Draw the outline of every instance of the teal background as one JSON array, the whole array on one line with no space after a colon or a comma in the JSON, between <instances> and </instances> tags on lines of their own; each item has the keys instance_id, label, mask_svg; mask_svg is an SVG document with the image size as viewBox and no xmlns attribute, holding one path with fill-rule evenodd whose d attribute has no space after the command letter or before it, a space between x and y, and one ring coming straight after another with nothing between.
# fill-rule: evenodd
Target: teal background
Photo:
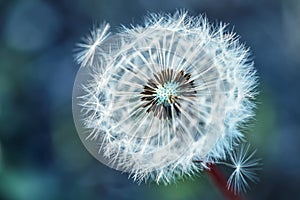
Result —
<instances>
[{"instance_id":1,"label":"teal background","mask_svg":"<svg viewBox=\"0 0 300 200\"><path fill-rule=\"evenodd\" d=\"M223 199L220 193L207 176L203 173L196 177L168 186L149 184L138 185L121 173L105 166L92 157L83 146L78 136L73 122L71 105L72 89L78 67L73 60L73 49L82 36L86 34L94 22L106 21L111 23L112 31L118 31L119 24L141 24L147 12L173 12L178 8L187 8L191 15L206 13L211 22L221 21L229 23L229 29L233 28L241 37L241 41L251 47L253 60L260 76L260 93L257 99L257 117L249 123L249 127L244 130L253 148L257 148L257 157L263 158L263 170L259 172L260 182L251 186L250 191L245 195L246 199L300 199L300 162L299 158L300 148L300 107L300 58L299 54L300 44L300 0L294 0L148 0L127 1L113 0L0 0L0 199L8 200L87 199L163 199L170 200ZM225 168L223 173L228 173Z\"/></svg>"}]
</instances>

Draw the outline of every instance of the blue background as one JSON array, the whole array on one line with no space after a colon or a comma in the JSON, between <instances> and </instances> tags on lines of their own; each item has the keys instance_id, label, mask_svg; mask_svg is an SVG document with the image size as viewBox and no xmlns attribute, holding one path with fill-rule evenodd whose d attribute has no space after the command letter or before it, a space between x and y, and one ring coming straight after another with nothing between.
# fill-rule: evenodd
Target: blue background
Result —
<instances>
[{"instance_id":1,"label":"blue background","mask_svg":"<svg viewBox=\"0 0 300 200\"><path fill-rule=\"evenodd\" d=\"M173 12L178 8L187 8L191 15L206 13L211 22L222 21L230 24L229 29L233 28L241 37L241 41L251 48L260 79L257 113L256 119L250 122L250 126L247 130L247 137L253 147L258 149L257 156L263 159L263 170L259 172L260 182L251 186L251 190L245 195L247 199L300 199L300 162L299 158L300 148L300 86L299 82L300 76L300 0L139 0L135 1L109 0L18 0L0 0L0 199L10 200L61 199L168 199L172 200L191 199L222 199L222 196L207 176L203 173L191 180L185 180L170 186L157 186L153 184L143 184L139 186L124 174L104 166L90 155L82 144L76 132L72 116L71 102L73 84L78 67L73 60L73 49L82 36L86 34L94 22L106 21L110 23L113 31L117 31L120 24L141 24L147 12Z\"/></svg>"}]
</instances>

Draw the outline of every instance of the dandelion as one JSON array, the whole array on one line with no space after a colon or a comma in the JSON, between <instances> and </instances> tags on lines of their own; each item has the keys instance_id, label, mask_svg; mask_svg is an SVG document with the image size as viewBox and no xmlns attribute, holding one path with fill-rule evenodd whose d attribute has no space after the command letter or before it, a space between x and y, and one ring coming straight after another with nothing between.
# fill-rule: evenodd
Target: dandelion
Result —
<instances>
[{"instance_id":1,"label":"dandelion","mask_svg":"<svg viewBox=\"0 0 300 200\"><path fill-rule=\"evenodd\" d=\"M74 85L73 100L74 117L79 134L84 143L92 154L102 162L110 167L129 173L134 180L139 182L150 180L166 184L173 182L183 177L188 177L201 170L209 168L210 164L215 164L226 159L226 154L230 153L243 136L238 128L254 115L252 99L255 99L257 80L253 64L249 59L249 49L240 43L236 34L226 30L226 25L222 24L214 26L208 22L205 16L189 17L185 11L179 11L174 14L151 14L146 18L144 26L123 27L120 32L113 34L108 33L109 24L105 24L92 31L90 36L78 45L79 49L76 60L81 66ZM233 176L250 175L247 171L238 170ZM230 178L228 183L232 183L238 179Z\"/></svg>"}]
</instances>

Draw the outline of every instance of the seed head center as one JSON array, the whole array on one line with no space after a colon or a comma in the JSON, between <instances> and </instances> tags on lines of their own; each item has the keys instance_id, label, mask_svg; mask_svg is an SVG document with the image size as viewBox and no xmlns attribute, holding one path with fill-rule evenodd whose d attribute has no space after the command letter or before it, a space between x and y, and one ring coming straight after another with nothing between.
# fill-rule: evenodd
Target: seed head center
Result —
<instances>
[{"instance_id":1,"label":"seed head center","mask_svg":"<svg viewBox=\"0 0 300 200\"><path fill-rule=\"evenodd\" d=\"M158 101L158 105L163 104L166 106L174 102L174 99L177 94L177 91L178 83L172 83L168 82L163 85L159 85L155 90L155 96Z\"/></svg>"},{"instance_id":2,"label":"seed head center","mask_svg":"<svg viewBox=\"0 0 300 200\"><path fill-rule=\"evenodd\" d=\"M154 115L160 119L172 119L176 117L180 116L182 103L183 103L182 98L188 99L192 100L195 96L196 92L194 84L194 80L191 80L191 73L186 73L182 70L176 73L173 69L169 68L161 71L157 73L153 74L153 78L150 78L147 82L143 87L143 91L141 92L141 96L140 101L144 102L142 106L146 111L148 113L153 111Z\"/></svg>"}]
</instances>

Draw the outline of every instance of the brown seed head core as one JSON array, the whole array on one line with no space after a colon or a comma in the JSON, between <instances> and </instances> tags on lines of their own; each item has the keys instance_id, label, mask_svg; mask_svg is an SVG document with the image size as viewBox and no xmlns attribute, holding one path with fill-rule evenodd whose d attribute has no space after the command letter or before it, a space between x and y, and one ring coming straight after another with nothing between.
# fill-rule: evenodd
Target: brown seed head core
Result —
<instances>
[{"instance_id":1,"label":"brown seed head core","mask_svg":"<svg viewBox=\"0 0 300 200\"><path fill-rule=\"evenodd\" d=\"M145 102L141 107L145 108L147 113L151 112L155 113L153 114L160 119L171 119L180 115L181 106L180 102L183 101L184 97L190 98L195 96L197 92L196 92L194 84L194 80L191 80L191 73L184 73L184 69L176 73L175 73L173 69L167 68L157 73L153 74L153 78L148 79L147 83L144 85L141 100Z\"/></svg>"}]
</instances>

